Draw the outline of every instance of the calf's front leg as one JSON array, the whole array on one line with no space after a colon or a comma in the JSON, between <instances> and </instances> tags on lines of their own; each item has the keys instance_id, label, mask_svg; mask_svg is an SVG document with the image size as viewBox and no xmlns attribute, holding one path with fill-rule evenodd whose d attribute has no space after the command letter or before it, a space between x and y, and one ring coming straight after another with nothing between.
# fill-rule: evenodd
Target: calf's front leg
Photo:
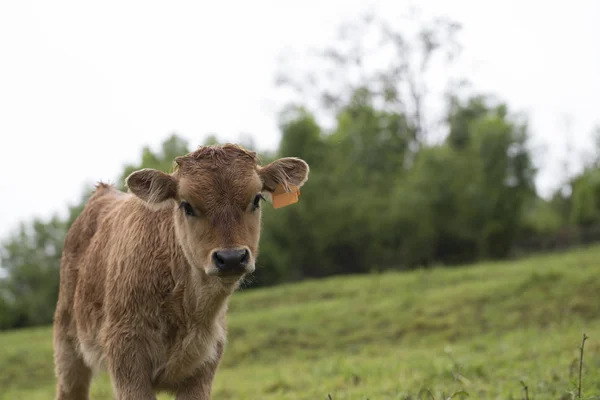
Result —
<instances>
[{"instance_id":1,"label":"calf's front leg","mask_svg":"<svg viewBox=\"0 0 600 400\"><path fill-rule=\"evenodd\" d=\"M115 400L156 400L151 379L151 365L142 348L138 346L130 344L116 349L111 349L108 359L108 368L114 392Z\"/></svg>"},{"instance_id":2,"label":"calf's front leg","mask_svg":"<svg viewBox=\"0 0 600 400\"><path fill-rule=\"evenodd\" d=\"M156 400L156 398L150 379L146 379L146 377L141 375L135 376L125 377L113 371L110 373L115 400Z\"/></svg>"},{"instance_id":3,"label":"calf's front leg","mask_svg":"<svg viewBox=\"0 0 600 400\"><path fill-rule=\"evenodd\" d=\"M202 372L195 375L186 382L186 384L182 385L177 392L176 396L176 400L211 400L212 386L214 375L214 369L212 372L206 369L202 369Z\"/></svg>"},{"instance_id":4,"label":"calf's front leg","mask_svg":"<svg viewBox=\"0 0 600 400\"><path fill-rule=\"evenodd\" d=\"M211 398L213 381L222 356L223 355L224 347L223 343L219 342L217 345L217 357L213 360L207 363L195 374L191 377L182 385L180 387L176 395L176 400L210 400Z\"/></svg>"}]
</instances>

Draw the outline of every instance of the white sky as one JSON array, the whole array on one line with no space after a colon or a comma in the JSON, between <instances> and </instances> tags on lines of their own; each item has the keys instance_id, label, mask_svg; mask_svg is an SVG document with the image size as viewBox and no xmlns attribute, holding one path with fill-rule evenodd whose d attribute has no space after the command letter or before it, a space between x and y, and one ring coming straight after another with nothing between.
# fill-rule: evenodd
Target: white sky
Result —
<instances>
[{"instance_id":1,"label":"white sky","mask_svg":"<svg viewBox=\"0 0 600 400\"><path fill-rule=\"evenodd\" d=\"M273 82L277 56L285 48L303 49L331 41L338 23L359 13L368 2L352 0L291 1L152 1L102 2L9 0L0 2L0 234L4 238L21 220L65 210L66 203L78 200L84 183L115 179L126 162L138 160L143 145L158 146L173 130L189 139L192 146L199 145L207 134L215 132L221 139L236 140L245 131L253 134L259 149L274 148L280 138L276 126ZM571 117L572 143L576 149L589 148L592 128L600 122L600 0L542 1L423 0L417 3L426 12L448 15L464 25L460 38L464 48L462 67L476 88L498 94L513 109L528 112L535 141L547 147L538 183L545 193L562 173L559 162L564 155L565 135L564 116ZM390 19L407 11L408 1L375 1Z\"/></svg>"}]
</instances>

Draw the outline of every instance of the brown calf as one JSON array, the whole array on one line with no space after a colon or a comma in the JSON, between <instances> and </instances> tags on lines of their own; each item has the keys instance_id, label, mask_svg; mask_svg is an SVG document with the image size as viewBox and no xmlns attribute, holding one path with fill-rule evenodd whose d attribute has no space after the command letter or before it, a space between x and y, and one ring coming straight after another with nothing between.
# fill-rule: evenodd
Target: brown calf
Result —
<instances>
[{"instance_id":1,"label":"brown calf","mask_svg":"<svg viewBox=\"0 0 600 400\"><path fill-rule=\"evenodd\" d=\"M235 145L205 147L175 160L176 170L171 174L149 169L137 170L126 179L131 193L122 193L109 185L100 183L67 234L62 257L59 297L54 320L54 355L57 378L57 399L87 399L93 371L102 368L108 369L116 399L155 399L155 393L162 391L174 393L177 399L210 399L212 382L224 350L226 338L226 313L228 300L244 275L254 271L260 233L260 200L270 195L278 185L302 187L308 177L309 167L303 160L296 158L281 158L263 167L259 166L255 154Z\"/></svg>"}]
</instances>

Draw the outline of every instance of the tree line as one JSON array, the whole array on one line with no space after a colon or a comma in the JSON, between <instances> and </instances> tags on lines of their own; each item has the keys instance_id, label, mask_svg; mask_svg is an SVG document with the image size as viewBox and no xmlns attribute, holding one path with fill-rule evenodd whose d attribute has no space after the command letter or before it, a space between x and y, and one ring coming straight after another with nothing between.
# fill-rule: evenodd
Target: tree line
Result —
<instances>
[{"instance_id":1,"label":"tree line","mask_svg":"<svg viewBox=\"0 0 600 400\"><path fill-rule=\"evenodd\" d=\"M510 257L523 243L555 239L569 229L593 228L600 225L600 157L592 157L581 173L560 184L549 200L539 196L534 182L537 174L527 121L493 96L471 91L465 95L464 80L450 80L442 100L445 112L437 121L428 110L431 93L427 85L432 64L438 62L448 65L461 54L456 38L461 26L444 18L418 22L412 38L370 14L363 20L340 29L340 41L316 53L320 67L301 76L277 75L277 84L297 95L279 112L280 141L277 150L259 153L264 165L277 157L296 156L307 160L312 172L297 204L276 210L264 206L260 254L250 288L339 274L371 273L391 269L404 270L435 265L452 265ZM82 209L92 188L84 188L81 200L70 207L67 218L57 216L25 223L1 245L1 260L7 276L0 280L0 329L50 324L58 293L60 256L66 231ZM166 138L159 150L144 148L138 163L125 166L116 184L125 191L124 178L138 168L155 168L169 172L174 158L196 148L175 133ZM373 31L381 38L374 50L392 54L386 65L369 66L373 51L362 43ZM218 138L211 136L203 144L215 144Z\"/></svg>"}]
</instances>

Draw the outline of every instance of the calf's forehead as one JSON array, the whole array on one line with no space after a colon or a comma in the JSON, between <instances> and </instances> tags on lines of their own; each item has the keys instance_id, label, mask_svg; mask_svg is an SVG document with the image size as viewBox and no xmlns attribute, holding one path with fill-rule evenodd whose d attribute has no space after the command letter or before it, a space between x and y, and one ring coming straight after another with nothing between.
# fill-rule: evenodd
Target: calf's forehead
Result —
<instances>
[{"instance_id":1,"label":"calf's forehead","mask_svg":"<svg viewBox=\"0 0 600 400\"><path fill-rule=\"evenodd\" d=\"M179 193L182 198L207 207L213 207L219 204L238 204L244 206L258 193L261 191L263 184L258 174L255 166L245 165L237 165L235 163L231 165L224 165L219 168L209 168L192 171L182 172L179 178Z\"/></svg>"}]
</instances>

